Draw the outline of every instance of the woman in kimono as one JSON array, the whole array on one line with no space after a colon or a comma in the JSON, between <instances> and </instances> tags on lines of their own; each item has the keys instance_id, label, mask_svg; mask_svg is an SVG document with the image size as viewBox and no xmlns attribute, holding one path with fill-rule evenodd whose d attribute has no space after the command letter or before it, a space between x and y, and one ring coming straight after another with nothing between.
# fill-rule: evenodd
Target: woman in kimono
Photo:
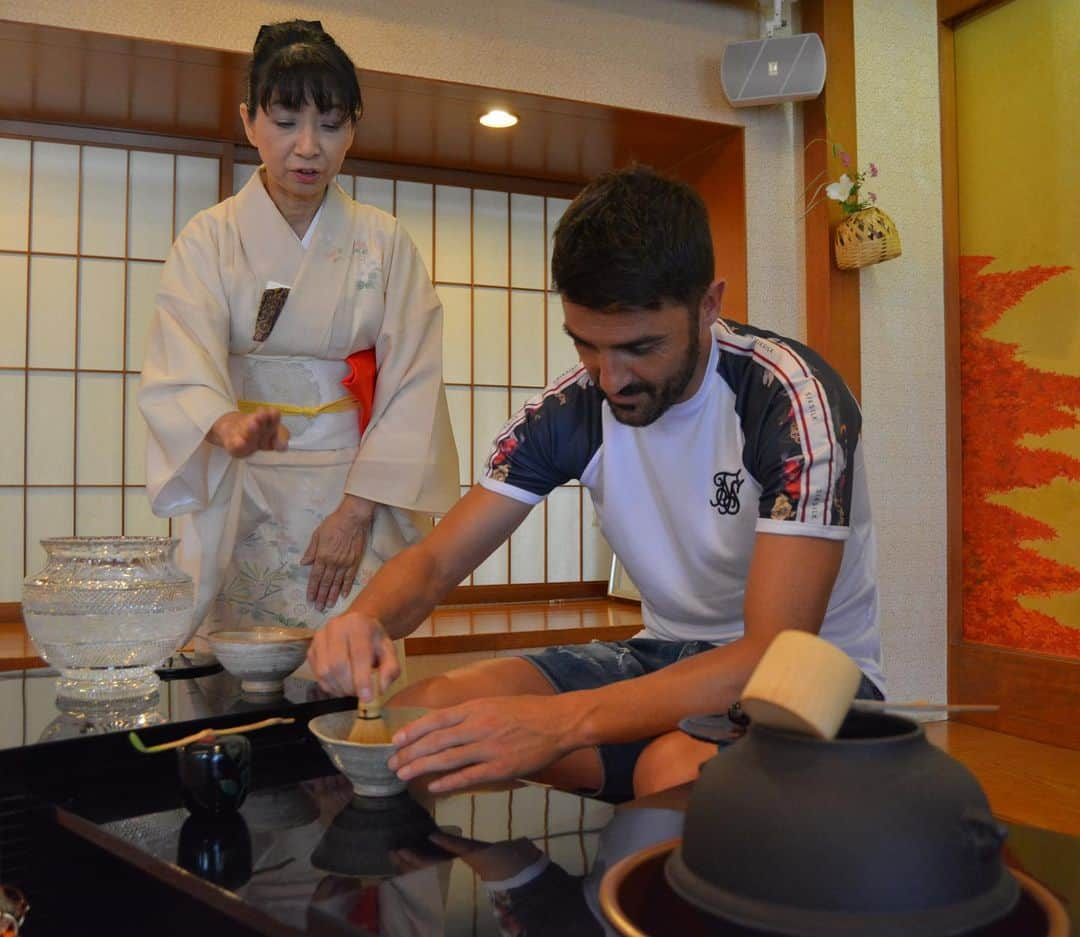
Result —
<instances>
[{"instance_id":1,"label":"woman in kimono","mask_svg":"<svg viewBox=\"0 0 1080 937\"><path fill-rule=\"evenodd\" d=\"M138 404L148 424L148 492L155 515L178 518L180 564L196 579L194 628L205 620L204 631L264 624L317 627L384 561L416 538L423 516L444 513L458 497L457 461L442 381L442 309L416 247L394 217L348 198L336 183L362 107L354 65L318 23L295 21L262 27L255 45L246 100L240 108L247 137L263 162L240 193L195 216L177 238L163 271L147 345Z\"/></svg>"}]
</instances>

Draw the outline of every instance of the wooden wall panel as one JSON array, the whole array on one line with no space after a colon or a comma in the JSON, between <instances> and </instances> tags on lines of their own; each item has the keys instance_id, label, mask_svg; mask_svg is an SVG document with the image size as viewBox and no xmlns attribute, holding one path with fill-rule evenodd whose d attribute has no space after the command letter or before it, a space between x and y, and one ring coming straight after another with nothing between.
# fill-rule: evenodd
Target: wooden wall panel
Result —
<instances>
[{"instance_id":1,"label":"wooden wall panel","mask_svg":"<svg viewBox=\"0 0 1080 937\"><path fill-rule=\"evenodd\" d=\"M828 72L823 95L803 104L804 142L804 177L807 182L838 178L845 169L832 155L831 143L841 144L857 166L856 99L854 81L854 26L852 0L804 0L802 7L802 30L820 34L828 56ZM845 379L858 399L861 389L860 272L840 270L833 261L832 230L842 217L839 204L826 199L805 217L806 320L808 344L824 356Z\"/></svg>"},{"instance_id":2,"label":"wooden wall panel","mask_svg":"<svg viewBox=\"0 0 1080 937\"><path fill-rule=\"evenodd\" d=\"M746 323L748 312L745 176L743 169L744 132L739 130L732 132L712 146L678 162L668 170L694 187L702 196L708 206L715 257L716 277L726 279L722 316Z\"/></svg>"}]
</instances>

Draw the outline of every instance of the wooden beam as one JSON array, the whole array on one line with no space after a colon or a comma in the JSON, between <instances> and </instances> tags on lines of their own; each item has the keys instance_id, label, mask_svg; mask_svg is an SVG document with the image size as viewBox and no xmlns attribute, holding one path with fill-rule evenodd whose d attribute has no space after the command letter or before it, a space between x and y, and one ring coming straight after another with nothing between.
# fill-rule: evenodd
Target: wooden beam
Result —
<instances>
[{"instance_id":1,"label":"wooden beam","mask_svg":"<svg viewBox=\"0 0 1080 937\"><path fill-rule=\"evenodd\" d=\"M955 27L960 19L970 14L981 13L1012 0L938 0L938 17L939 23L948 24Z\"/></svg>"},{"instance_id":2,"label":"wooden beam","mask_svg":"<svg viewBox=\"0 0 1080 937\"><path fill-rule=\"evenodd\" d=\"M961 642L963 603L962 466L960 336L959 237L959 199L957 155L956 92L954 62L954 37L952 29L939 25L939 74L943 224L946 416L947 538L947 612L949 642Z\"/></svg>"},{"instance_id":3,"label":"wooden beam","mask_svg":"<svg viewBox=\"0 0 1080 937\"><path fill-rule=\"evenodd\" d=\"M234 192L235 145L226 143L223 147L223 151L219 163L219 201L231 196Z\"/></svg>"},{"instance_id":4,"label":"wooden beam","mask_svg":"<svg viewBox=\"0 0 1080 937\"><path fill-rule=\"evenodd\" d=\"M828 64L828 74L822 95L803 104L804 144L804 176L811 193L823 182L838 178L845 168L832 155L832 143L841 144L857 165L857 135L854 54L853 0L804 0L802 7L802 30L818 33L824 45ZM833 365L848 383L857 398L861 396L861 349L859 271L842 271L833 263L832 232L842 215L838 203L824 200L805 217L805 257L807 342Z\"/></svg>"},{"instance_id":5,"label":"wooden beam","mask_svg":"<svg viewBox=\"0 0 1080 937\"><path fill-rule=\"evenodd\" d=\"M938 0L937 5L939 22L944 23L963 15L978 7L982 4L983 0Z\"/></svg>"},{"instance_id":6,"label":"wooden beam","mask_svg":"<svg viewBox=\"0 0 1080 937\"><path fill-rule=\"evenodd\" d=\"M89 145L99 147L127 148L219 158L230 144L213 140L203 140L98 127L91 127L26 120L12 120L0 118L0 137L29 138L40 140Z\"/></svg>"},{"instance_id":7,"label":"wooden beam","mask_svg":"<svg viewBox=\"0 0 1080 937\"><path fill-rule=\"evenodd\" d=\"M587 581L509 584L482 586L457 586L442 600L442 606L490 603L539 602L605 598L607 594L608 581Z\"/></svg>"},{"instance_id":8,"label":"wooden beam","mask_svg":"<svg viewBox=\"0 0 1080 937\"><path fill-rule=\"evenodd\" d=\"M359 160L560 182L577 187L598 173L636 161L659 167L668 166L742 131L735 125L484 87L361 69L358 74L366 109L349 156ZM239 114L249 57L245 54L0 20L0 114L12 121L56 124L244 145L245 140ZM521 123L511 131L494 131L478 124L478 116L494 104L517 113ZM729 152L741 161L741 150Z\"/></svg>"}]
</instances>

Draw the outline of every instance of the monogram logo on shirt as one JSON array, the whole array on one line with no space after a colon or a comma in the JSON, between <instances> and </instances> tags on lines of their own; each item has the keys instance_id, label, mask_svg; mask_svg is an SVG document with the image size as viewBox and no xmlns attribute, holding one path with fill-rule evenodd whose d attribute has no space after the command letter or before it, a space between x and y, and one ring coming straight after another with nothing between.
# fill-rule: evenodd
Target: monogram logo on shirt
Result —
<instances>
[{"instance_id":1,"label":"monogram logo on shirt","mask_svg":"<svg viewBox=\"0 0 1080 937\"><path fill-rule=\"evenodd\" d=\"M713 483L716 487L714 498L709 502L720 514L731 515L737 514L740 507L739 492L744 480L741 475L741 469L735 472L717 472L713 478Z\"/></svg>"}]
</instances>

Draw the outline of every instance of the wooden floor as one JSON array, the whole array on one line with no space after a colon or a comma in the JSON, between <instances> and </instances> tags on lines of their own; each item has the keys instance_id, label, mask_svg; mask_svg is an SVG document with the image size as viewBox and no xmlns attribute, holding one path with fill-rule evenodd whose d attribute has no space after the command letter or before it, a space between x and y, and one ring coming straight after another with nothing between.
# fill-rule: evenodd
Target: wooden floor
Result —
<instances>
[{"instance_id":1,"label":"wooden floor","mask_svg":"<svg viewBox=\"0 0 1080 937\"><path fill-rule=\"evenodd\" d=\"M27 634L22 622L0 622L0 672L28 669L46 666Z\"/></svg>"},{"instance_id":2,"label":"wooden floor","mask_svg":"<svg viewBox=\"0 0 1080 937\"><path fill-rule=\"evenodd\" d=\"M424 663L424 675L453 666L480 652L496 653L560 643L580 643L596 638L625 639L641 628L640 606L617 600L586 600L439 608L406 642L408 658ZM1007 820L1080 836L1080 751L1061 748L952 721L926 724L928 739L967 766L983 784L995 814ZM0 624L0 671L44 666L20 624Z\"/></svg>"},{"instance_id":3,"label":"wooden floor","mask_svg":"<svg viewBox=\"0 0 1080 937\"><path fill-rule=\"evenodd\" d=\"M993 812L1002 819L1080 836L1080 752L1028 740L955 721L928 723L925 727L930 740L968 767L981 783L988 796Z\"/></svg>"}]
</instances>

